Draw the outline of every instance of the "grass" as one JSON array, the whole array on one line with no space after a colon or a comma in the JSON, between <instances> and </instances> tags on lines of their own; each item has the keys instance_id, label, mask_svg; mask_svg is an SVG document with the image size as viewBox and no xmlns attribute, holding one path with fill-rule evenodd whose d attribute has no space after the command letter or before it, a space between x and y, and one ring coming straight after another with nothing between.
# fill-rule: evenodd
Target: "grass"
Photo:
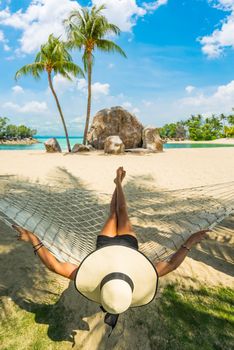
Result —
<instances>
[{"instance_id":1,"label":"grass","mask_svg":"<svg viewBox=\"0 0 234 350\"><path fill-rule=\"evenodd\" d=\"M168 285L164 290L160 299L143 308L133 310L126 314L126 326L132 324L132 336L137 335L138 329L144 327L152 350L156 349L165 350L233 350L234 339L233 335L234 323L234 314L233 309L234 291L229 288L221 288L181 289L175 285ZM72 342L68 340L69 336L67 328L67 323L71 317L70 312L65 309L62 303L58 302L59 298L52 297L51 301L47 300L40 304L34 304L29 307L16 302L5 296L0 299L0 335L0 350L22 350L26 349L35 350L61 350L72 349ZM74 349L80 349L77 343Z\"/></svg>"},{"instance_id":2,"label":"grass","mask_svg":"<svg viewBox=\"0 0 234 350\"><path fill-rule=\"evenodd\" d=\"M234 291L229 288L202 288L197 290L192 288L177 291L180 287L173 285L168 285L165 289L161 298L155 304L155 308L148 307L143 315L148 331L148 335L152 349L160 348L160 350L168 349L179 350L183 349L188 350L194 350L198 349L205 350L229 350L234 349L234 337L233 333L234 329Z\"/></svg>"}]
</instances>

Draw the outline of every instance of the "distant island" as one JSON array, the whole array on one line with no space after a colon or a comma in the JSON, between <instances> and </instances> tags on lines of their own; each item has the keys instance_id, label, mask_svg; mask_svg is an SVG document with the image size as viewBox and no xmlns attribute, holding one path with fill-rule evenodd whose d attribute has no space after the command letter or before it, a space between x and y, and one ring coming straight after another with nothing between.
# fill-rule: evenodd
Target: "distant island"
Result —
<instances>
[{"instance_id":1,"label":"distant island","mask_svg":"<svg viewBox=\"0 0 234 350\"><path fill-rule=\"evenodd\" d=\"M30 128L24 125L20 125L18 126L13 124L9 124L9 119L5 117L0 117L0 144L13 145L30 145L32 144L39 143L39 141L32 137L37 134L37 130L33 129Z\"/></svg>"},{"instance_id":2,"label":"distant island","mask_svg":"<svg viewBox=\"0 0 234 350\"><path fill-rule=\"evenodd\" d=\"M160 128L160 135L162 139L166 142L175 141L209 141L226 138L234 138L234 114L228 115L221 114L218 116L213 115L210 117L205 117L199 114L197 115L192 115L189 119L185 120L174 123L169 123Z\"/></svg>"}]
</instances>

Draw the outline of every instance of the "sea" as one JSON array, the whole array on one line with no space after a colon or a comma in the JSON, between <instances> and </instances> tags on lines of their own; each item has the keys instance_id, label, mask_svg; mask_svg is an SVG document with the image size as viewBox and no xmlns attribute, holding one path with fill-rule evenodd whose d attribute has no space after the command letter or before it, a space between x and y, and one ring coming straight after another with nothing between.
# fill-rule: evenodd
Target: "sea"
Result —
<instances>
[{"instance_id":1,"label":"sea","mask_svg":"<svg viewBox=\"0 0 234 350\"><path fill-rule=\"evenodd\" d=\"M39 142L40 143L29 145L0 145L0 150L45 150L44 143L44 142L50 138L55 137L58 141L62 150L65 151L67 150L66 138L62 136L37 136L35 137ZM226 144L196 143L177 144L173 143L167 143L163 145L165 149L174 148L174 149L183 148L205 148L226 147L234 147L234 145ZM82 143L83 141L83 137L81 136L78 136L74 137L69 137L70 143L72 148L76 143Z\"/></svg>"}]
</instances>

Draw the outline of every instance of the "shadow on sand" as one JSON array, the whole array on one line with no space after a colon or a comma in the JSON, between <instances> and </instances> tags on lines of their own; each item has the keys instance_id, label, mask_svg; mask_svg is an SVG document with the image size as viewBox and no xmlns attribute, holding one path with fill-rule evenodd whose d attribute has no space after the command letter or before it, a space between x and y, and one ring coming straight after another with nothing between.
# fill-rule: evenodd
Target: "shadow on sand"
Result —
<instances>
[{"instance_id":1,"label":"shadow on sand","mask_svg":"<svg viewBox=\"0 0 234 350\"><path fill-rule=\"evenodd\" d=\"M141 309L132 309L120 317L119 323L110 339L108 338L109 328L103 324L103 315L98 305L87 301L76 292L72 281L62 294L57 289L58 279L48 272L34 255L30 246L14 240L14 232L0 220L0 244L3 248L0 257L0 290L1 296L9 296L21 308L35 315L35 321L40 324L48 324L48 337L54 341L68 341L77 349L106 349L110 347L117 349L122 349L121 344L131 344L131 349L151 349L147 336L147 329L138 326L136 337L135 321L141 317ZM133 218L134 226L141 242L147 242L148 240L168 246L173 233L163 229L161 223L168 219L171 226L179 220L182 224L183 216L187 215L184 197L180 198L181 193L158 190L147 185L138 185L142 182L150 181L150 176L137 180L133 179L126 184L125 189L129 205L130 216ZM229 275L233 274L232 265L217 247L211 242L211 246L206 242L202 243L200 248L194 248L191 257ZM63 169L58 169L58 177L53 181L59 186L74 188L79 187L87 195L87 190L81 181ZM195 218L199 213L201 200L209 204L209 200L213 203L209 196L205 199L198 192L197 197L193 194L193 209L192 214ZM222 229L229 232L220 243L231 253L230 242L232 230L224 225ZM89 196L100 206L105 217L109 204L100 204L98 196L90 192ZM63 196L63 192L55 193L56 201L59 201L59 196ZM206 259L209 254L213 255L213 259ZM55 304L50 304L51 299L56 300ZM228 224L233 225L233 216ZM150 305L154 307L155 301ZM165 236L170 239L165 241ZM37 192L38 186L34 186ZM156 227L160 222L160 228ZM124 343L122 338L124 333ZM8 179L4 177L3 181Z\"/></svg>"}]
</instances>

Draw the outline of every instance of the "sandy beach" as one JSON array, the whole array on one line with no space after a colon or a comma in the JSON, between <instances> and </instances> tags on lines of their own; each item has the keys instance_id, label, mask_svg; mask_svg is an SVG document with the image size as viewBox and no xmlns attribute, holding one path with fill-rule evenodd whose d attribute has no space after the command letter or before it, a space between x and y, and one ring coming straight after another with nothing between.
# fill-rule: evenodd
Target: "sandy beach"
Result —
<instances>
[{"instance_id":1,"label":"sandy beach","mask_svg":"<svg viewBox=\"0 0 234 350\"><path fill-rule=\"evenodd\" d=\"M53 183L59 175L59 169L64 169L80 179L90 188L98 192L112 193L113 189L113 180L117 166L124 166L127 172L126 183L130 180L139 181L144 181L148 178L152 185L162 188L169 189L174 189L216 184L234 180L234 168L233 164L234 156L234 148L205 148L203 149L167 149L163 153L140 155L127 154L116 156L104 155L102 151L80 154L47 154L43 151L4 151L0 152L0 175L15 175L29 179L33 181L38 180L44 183Z\"/></svg>"},{"instance_id":2,"label":"sandy beach","mask_svg":"<svg viewBox=\"0 0 234 350\"><path fill-rule=\"evenodd\" d=\"M209 141L194 141L190 140L178 141L167 141L170 143L187 144L185 143L190 144L190 143L199 144L221 144L234 145L234 138L219 138L221 139L217 139Z\"/></svg>"},{"instance_id":3,"label":"sandy beach","mask_svg":"<svg viewBox=\"0 0 234 350\"><path fill-rule=\"evenodd\" d=\"M127 172L125 184L132 183L150 188L155 187L161 191L182 189L192 187L218 184L233 181L234 177L234 148L204 148L202 149L167 149L163 153L143 155L128 154L120 156L108 156L100 152L81 154L47 154L41 151L0 151L0 180L9 176L13 176L30 181L37 181L42 184L59 185L65 187L72 177L77 178L88 188L100 193L112 194L114 186L113 181L116 168L123 165ZM12 273L6 273L2 263L0 273L3 277L1 281L1 288L11 290L12 295L11 299L3 297L3 302L6 307L11 303L28 298L34 294L36 302L44 301L50 293L63 293L60 302L69 311L77 302L76 293L72 284L46 271L40 263L29 264L33 258L30 247L21 242L15 242L13 231L0 221L0 252L5 265L10 266ZM232 248L234 229L234 216L232 215L217 226L210 236L210 240L201 243L189 255L181 267L160 282L160 289L172 280L184 285L199 286L203 285L232 287L234 284L232 258ZM115 336L108 341L106 337L106 329L103 323L102 315L97 307L79 297L79 310L76 315L77 325L70 324L72 330L76 326L75 345L74 349L105 349L107 345L116 350L125 349L127 344L131 344L130 348L140 348L133 336L136 332L144 339L144 327L136 326L129 330L124 328L125 320L121 321L116 330ZM84 319L90 329L90 333L80 325L80 319ZM52 284L47 285L46 280L53 280ZM128 318L128 323L132 318L135 311ZM144 344L144 349L151 349ZM20 289L23 282L24 288ZM69 180L68 174L72 175ZM41 277L45 275L45 280ZM139 343L143 346L143 342Z\"/></svg>"}]
</instances>

